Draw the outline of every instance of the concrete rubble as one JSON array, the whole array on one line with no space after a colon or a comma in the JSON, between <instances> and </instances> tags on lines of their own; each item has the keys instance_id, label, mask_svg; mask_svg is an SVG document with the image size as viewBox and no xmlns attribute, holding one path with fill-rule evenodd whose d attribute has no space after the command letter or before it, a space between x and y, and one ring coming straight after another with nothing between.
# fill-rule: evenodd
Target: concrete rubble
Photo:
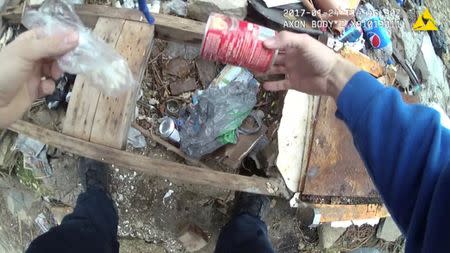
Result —
<instances>
[{"instance_id":1,"label":"concrete rubble","mask_svg":"<svg viewBox=\"0 0 450 253\"><path fill-rule=\"evenodd\" d=\"M247 14L247 0L189 0L188 2L187 13L188 17L197 20L201 21L206 22L211 12L221 13L237 17L241 19L245 18Z\"/></svg>"},{"instance_id":2,"label":"concrete rubble","mask_svg":"<svg viewBox=\"0 0 450 253\"><path fill-rule=\"evenodd\" d=\"M336 241L345 233L346 229L346 228L337 227L332 227L330 223L326 223L328 224L323 224L319 227L318 231L319 235L319 247L322 249L327 249L333 246Z\"/></svg>"},{"instance_id":3,"label":"concrete rubble","mask_svg":"<svg viewBox=\"0 0 450 253\"><path fill-rule=\"evenodd\" d=\"M376 235L378 239L382 239L386 241L392 242L397 240L402 234L400 230L394 221L391 217L387 217L386 219L379 224Z\"/></svg>"}]
</instances>

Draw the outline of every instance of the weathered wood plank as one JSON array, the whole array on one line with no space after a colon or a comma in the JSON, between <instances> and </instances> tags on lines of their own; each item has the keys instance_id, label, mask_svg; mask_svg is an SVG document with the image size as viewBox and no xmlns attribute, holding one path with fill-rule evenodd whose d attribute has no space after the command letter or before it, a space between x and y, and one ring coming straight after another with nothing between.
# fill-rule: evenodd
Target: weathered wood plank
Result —
<instances>
[{"instance_id":1,"label":"weathered wood plank","mask_svg":"<svg viewBox=\"0 0 450 253\"><path fill-rule=\"evenodd\" d=\"M139 85L133 90L128 90L118 97L109 97L102 94L99 99L94 120L90 141L116 148L124 148L128 132L136 106L136 99ZM147 66L147 62L150 55L150 47L152 42L154 27L149 25L133 21L125 21L122 32L116 46L116 51L122 55L127 61L136 81L140 84L143 78L144 72Z\"/></svg>"},{"instance_id":2,"label":"weathered wood plank","mask_svg":"<svg viewBox=\"0 0 450 253\"><path fill-rule=\"evenodd\" d=\"M197 21L164 14L153 14L156 20L155 29L156 37L165 40L193 43L201 43L205 29L205 23ZM117 18L136 21L146 23L145 19L138 10L123 8L117 8L99 5L78 5L74 8L86 26L93 28L95 25L99 17ZM21 19L22 8L20 6L16 8L2 13L0 15L11 23L20 23Z\"/></svg>"},{"instance_id":3,"label":"weathered wood plank","mask_svg":"<svg viewBox=\"0 0 450 253\"><path fill-rule=\"evenodd\" d=\"M100 94L99 90L92 86L92 84L85 82L82 75L78 75L75 81L71 99L66 113L66 117L63 123L63 133L86 140L90 140L94 119L97 109ZM94 30L95 34L104 39L106 43L113 47L115 47L121 33L125 20L115 19L100 18Z\"/></svg>"},{"instance_id":4,"label":"weathered wood plank","mask_svg":"<svg viewBox=\"0 0 450 253\"><path fill-rule=\"evenodd\" d=\"M320 223L324 223L336 221L342 221L361 220L380 217L380 218L389 216L389 213L384 205L374 204L345 205L335 205L317 204L313 204L312 207L320 213Z\"/></svg>"},{"instance_id":5,"label":"weathered wood plank","mask_svg":"<svg viewBox=\"0 0 450 253\"><path fill-rule=\"evenodd\" d=\"M164 160L154 159L101 145L90 142L69 136L20 120L9 127L10 130L23 134L47 144L74 154L116 165L136 170L149 175L153 175L186 182L187 183L207 185L227 189L267 195L280 196L286 196L286 190L281 180L275 179L269 179L258 177L250 177L222 172L203 168L190 166Z\"/></svg>"}]
</instances>

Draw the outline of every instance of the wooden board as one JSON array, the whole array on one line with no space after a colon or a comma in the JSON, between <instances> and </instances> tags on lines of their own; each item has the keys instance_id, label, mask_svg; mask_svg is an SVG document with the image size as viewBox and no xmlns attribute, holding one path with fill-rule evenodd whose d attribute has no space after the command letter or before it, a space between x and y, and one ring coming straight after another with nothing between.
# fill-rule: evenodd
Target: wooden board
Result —
<instances>
[{"instance_id":1,"label":"wooden board","mask_svg":"<svg viewBox=\"0 0 450 253\"><path fill-rule=\"evenodd\" d=\"M125 147L128 130L131 124L132 116L134 112L138 87L135 89L127 91L118 97L110 97L105 95L88 83L84 82L82 77L77 77L63 126L63 132L69 135L93 142L120 149ZM133 21L127 21L119 19L103 18L99 18L96 26L93 32L100 36L127 60L134 77L138 84L142 81L143 75L149 55L151 43L153 38L153 27L147 24Z\"/></svg>"},{"instance_id":2,"label":"wooden board","mask_svg":"<svg viewBox=\"0 0 450 253\"><path fill-rule=\"evenodd\" d=\"M151 158L139 155L72 137L20 120L9 127L9 129L18 133L23 134L47 144L74 154L139 171L148 175L154 175L194 184L200 184L232 190L268 195L289 197L287 191L282 180L257 177L250 177L222 172L198 167L190 166L173 162Z\"/></svg>"},{"instance_id":3,"label":"wooden board","mask_svg":"<svg viewBox=\"0 0 450 253\"><path fill-rule=\"evenodd\" d=\"M360 157L353 143L352 137L344 122L335 117L336 105L333 99L329 97L322 97L320 102L316 125L314 131L309 162L306 174L303 195L324 196L349 197L358 197L375 198L379 197L378 193L370 178Z\"/></svg>"},{"instance_id":4,"label":"wooden board","mask_svg":"<svg viewBox=\"0 0 450 253\"><path fill-rule=\"evenodd\" d=\"M150 53L150 48L153 37L153 27L146 24L133 21L125 21L122 32L116 44L116 50L126 59L138 85L135 90L130 90L119 97L109 97L103 94L99 98L91 134L90 141L112 147L119 148L125 147L128 131L135 111L138 88L143 78Z\"/></svg>"},{"instance_id":5,"label":"wooden board","mask_svg":"<svg viewBox=\"0 0 450 253\"><path fill-rule=\"evenodd\" d=\"M380 218L389 216L389 213L384 205L374 204L347 205L336 205L316 204L311 205L320 215L320 223L325 223L337 221L343 221L362 220L374 218Z\"/></svg>"},{"instance_id":6,"label":"wooden board","mask_svg":"<svg viewBox=\"0 0 450 253\"><path fill-rule=\"evenodd\" d=\"M155 32L157 38L168 40L191 43L201 43L205 29L205 23L175 16L160 14L152 14L155 18ZM76 5L75 9L80 18L87 27L94 28L99 17L115 18L119 19L132 20L137 22L146 23L145 19L139 11L134 9L108 7L103 5ZM11 23L21 23L22 7L18 5L18 7L0 14L0 15Z\"/></svg>"},{"instance_id":7,"label":"wooden board","mask_svg":"<svg viewBox=\"0 0 450 253\"><path fill-rule=\"evenodd\" d=\"M63 123L63 133L86 140L90 140L92 127L97 109L97 106L100 94L99 90L93 87L92 84L85 82L82 75L78 75L75 81L71 99L67 110L65 119ZM118 40L125 22L125 20L100 18L94 30L94 33L104 40L109 45L114 48Z\"/></svg>"}]
</instances>

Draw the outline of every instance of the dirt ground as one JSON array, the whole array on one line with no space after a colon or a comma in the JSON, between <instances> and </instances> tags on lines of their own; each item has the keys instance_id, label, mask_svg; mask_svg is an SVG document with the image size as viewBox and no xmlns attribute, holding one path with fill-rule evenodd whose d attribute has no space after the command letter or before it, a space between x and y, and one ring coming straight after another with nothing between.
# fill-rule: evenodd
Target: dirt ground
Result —
<instances>
[{"instance_id":1,"label":"dirt ground","mask_svg":"<svg viewBox=\"0 0 450 253\"><path fill-rule=\"evenodd\" d=\"M111 194L119 212L119 224L118 233L120 238L121 252L127 253L152 252L160 253L169 252L186 252L177 239L181 227L189 223L199 226L209 237L208 245L199 252L212 252L221 228L229 219L234 197L234 192L216 188L187 184L156 177L152 177L124 168L112 167L110 171L111 179ZM0 252L23 252L32 239L43 232L34 221L39 214L44 215L50 224L55 224L62 215L60 211L57 216L55 210L70 210L82 189L75 169L77 157L64 153L52 154L50 160L55 172L53 178L46 182L47 189L43 190L33 181L24 176L16 177L3 170L0 174L0 240ZM317 229L302 226L295 209L291 209L287 200L280 198L272 198L271 211L266 220L270 237L276 251L280 253L313 252L325 252L318 247L318 236ZM139 102L138 123L144 126L156 125L161 115L161 98L168 98L169 84L173 80L167 77L161 69L168 61L163 51L166 45L162 43L153 50L150 63L143 84L143 95ZM404 243L402 238L389 244L375 237L376 227L367 226L357 227L352 225L328 252L346 252L363 247L375 247L385 252L402 252ZM445 0L425 0L433 15L443 26L450 39L450 8ZM129 151L155 158L183 162L183 160L147 138L147 147L143 149L135 149L128 147ZM269 117L268 123L275 122L278 110L275 102L277 98L269 94L267 100L261 103L261 108ZM52 124L58 113L37 109L33 112L34 118L41 125L52 121L51 128L58 129L58 124ZM195 61L189 60L190 75L197 81L198 88L202 88L198 75L192 72L195 68ZM20 163L15 169L20 169ZM225 168L217 167L220 171Z\"/></svg>"}]
</instances>

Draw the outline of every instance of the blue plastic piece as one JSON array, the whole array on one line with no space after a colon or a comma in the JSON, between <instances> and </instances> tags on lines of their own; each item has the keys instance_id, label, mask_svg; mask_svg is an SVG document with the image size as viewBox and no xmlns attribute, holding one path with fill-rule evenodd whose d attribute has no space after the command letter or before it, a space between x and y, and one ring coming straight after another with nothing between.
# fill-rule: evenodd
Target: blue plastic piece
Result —
<instances>
[{"instance_id":1,"label":"blue plastic piece","mask_svg":"<svg viewBox=\"0 0 450 253\"><path fill-rule=\"evenodd\" d=\"M146 0L138 0L139 9L144 15L146 19L150 25L154 25L155 21L154 17L151 15L147 5Z\"/></svg>"}]
</instances>

